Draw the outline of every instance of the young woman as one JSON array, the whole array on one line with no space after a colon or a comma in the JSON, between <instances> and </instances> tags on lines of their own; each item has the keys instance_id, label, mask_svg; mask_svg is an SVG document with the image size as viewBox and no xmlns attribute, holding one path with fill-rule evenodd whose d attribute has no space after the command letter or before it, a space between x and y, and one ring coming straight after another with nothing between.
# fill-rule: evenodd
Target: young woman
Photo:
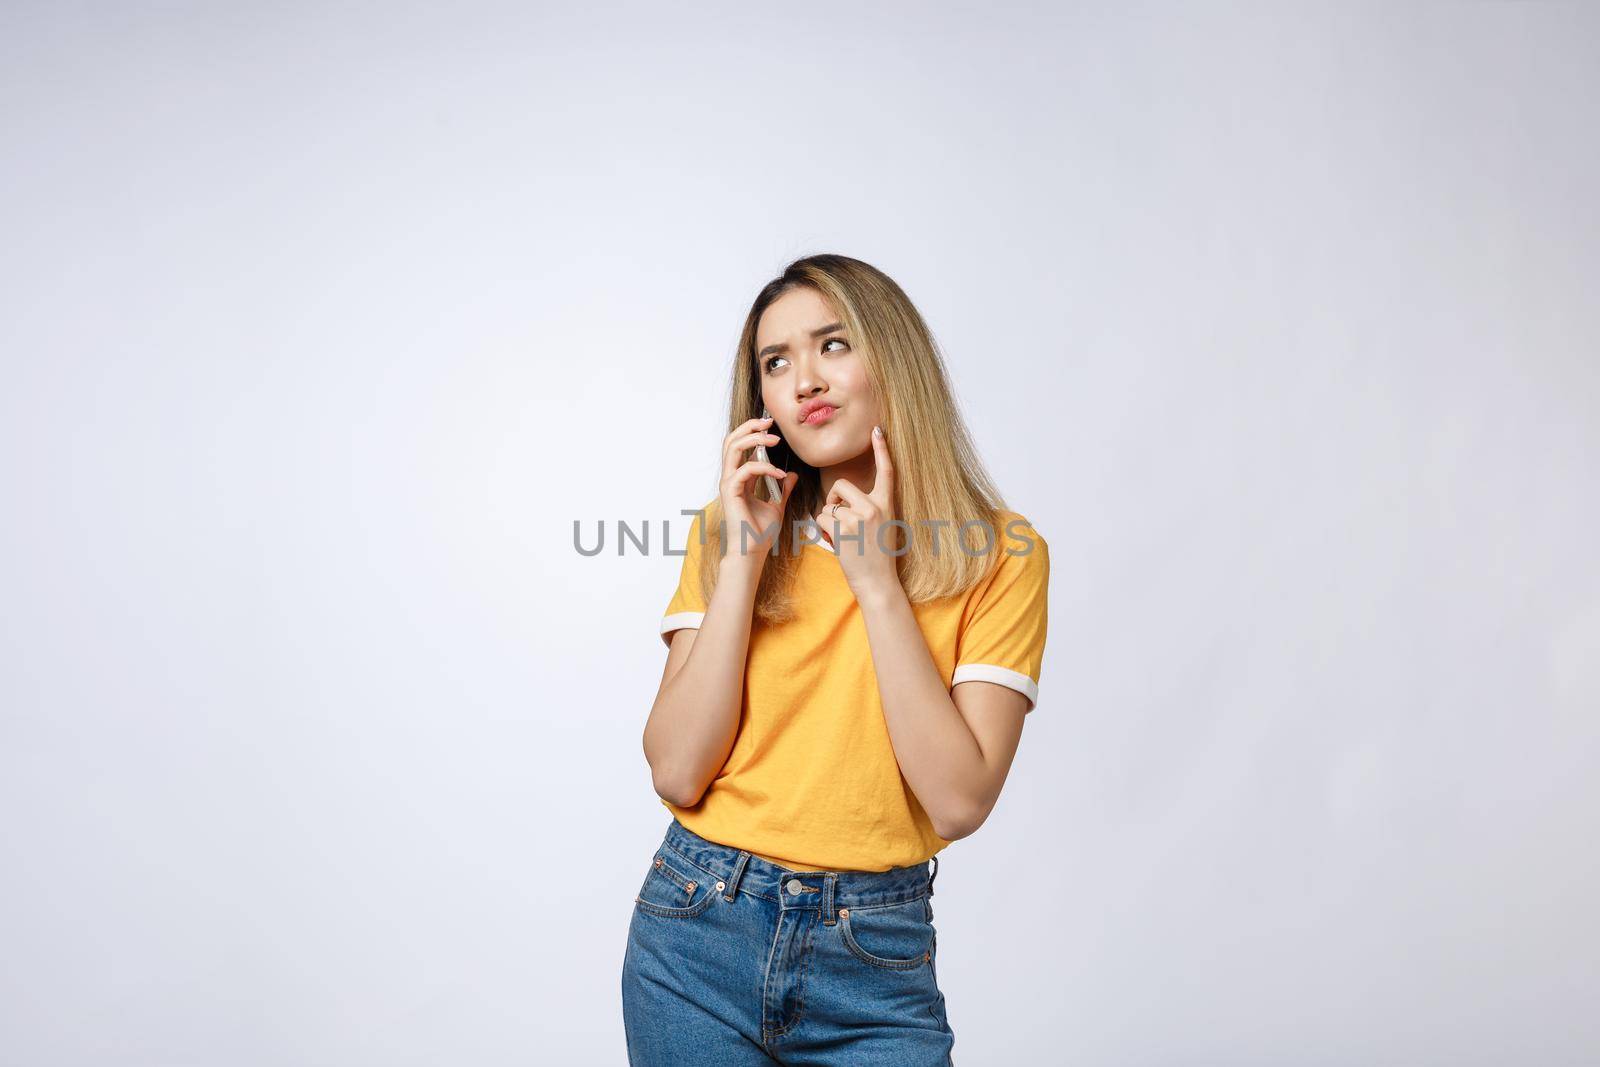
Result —
<instances>
[{"instance_id":1,"label":"young woman","mask_svg":"<svg viewBox=\"0 0 1600 1067\"><path fill-rule=\"evenodd\" d=\"M950 1064L954 1039L938 984L931 896L941 848L979 828L997 800L1037 693L1046 634L1047 544L1022 516L1005 508L963 429L940 356L920 315L896 283L868 264L835 254L799 259L760 291L739 342L718 496L693 515L678 585L659 628L670 650L642 741L656 791L673 816L636 897L621 977L629 1062L638 1067L791 1063L913 1066ZM747 456L761 445L770 462Z\"/></svg>"}]
</instances>

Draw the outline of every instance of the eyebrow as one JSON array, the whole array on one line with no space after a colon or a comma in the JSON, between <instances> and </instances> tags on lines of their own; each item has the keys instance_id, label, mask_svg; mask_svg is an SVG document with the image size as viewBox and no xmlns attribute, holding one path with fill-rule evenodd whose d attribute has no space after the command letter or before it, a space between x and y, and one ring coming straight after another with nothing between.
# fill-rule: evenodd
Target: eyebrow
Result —
<instances>
[{"instance_id":1,"label":"eyebrow","mask_svg":"<svg viewBox=\"0 0 1600 1067\"><path fill-rule=\"evenodd\" d=\"M810 336L814 339L819 338L828 333L842 329L842 323L836 322L818 328L810 332ZM788 343L778 343L761 349L757 354L758 360L769 354L784 352L788 350Z\"/></svg>"}]
</instances>

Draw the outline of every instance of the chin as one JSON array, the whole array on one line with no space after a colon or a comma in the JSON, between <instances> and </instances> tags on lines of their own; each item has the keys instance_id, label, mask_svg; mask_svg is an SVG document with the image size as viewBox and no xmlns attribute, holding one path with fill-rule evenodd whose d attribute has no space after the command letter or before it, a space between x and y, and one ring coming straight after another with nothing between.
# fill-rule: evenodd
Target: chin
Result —
<instances>
[{"instance_id":1,"label":"chin","mask_svg":"<svg viewBox=\"0 0 1600 1067\"><path fill-rule=\"evenodd\" d=\"M841 434L830 434L830 441L812 441L806 450L795 449L796 454L807 464L816 468L824 468L853 459L871 448L870 437L846 432Z\"/></svg>"}]
</instances>

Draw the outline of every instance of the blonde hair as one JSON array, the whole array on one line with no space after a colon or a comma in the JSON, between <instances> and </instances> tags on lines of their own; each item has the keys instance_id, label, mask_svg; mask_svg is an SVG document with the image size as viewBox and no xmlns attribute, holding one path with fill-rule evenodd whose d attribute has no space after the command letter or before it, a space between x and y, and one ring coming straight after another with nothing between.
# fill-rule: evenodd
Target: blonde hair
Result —
<instances>
[{"instance_id":1,"label":"blonde hair","mask_svg":"<svg viewBox=\"0 0 1600 1067\"><path fill-rule=\"evenodd\" d=\"M894 516L910 525L896 530L894 550L910 547L896 561L906 598L914 603L960 594L984 578L1001 557L1003 500L979 458L955 404L944 363L920 313L897 283L866 262L833 253L799 258L760 290L746 317L734 359L727 432L762 413L761 387L756 358L756 329L764 311L783 294L798 287L811 287L829 303L881 400L883 430L895 471ZM789 592L799 561L794 525L814 515L823 502L820 471L789 451L789 468L800 472L777 534L778 552L766 559L754 602L754 615L768 622L782 622L795 615ZM724 536L738 538L739 530L724 527L719 498L706 507L699 579L707 599L715 585ZM939 533L939 555L934 555L932 520L947 520ZM989 533L972 528L974 521L988 525Z\"/></svg>"}]
</instances>

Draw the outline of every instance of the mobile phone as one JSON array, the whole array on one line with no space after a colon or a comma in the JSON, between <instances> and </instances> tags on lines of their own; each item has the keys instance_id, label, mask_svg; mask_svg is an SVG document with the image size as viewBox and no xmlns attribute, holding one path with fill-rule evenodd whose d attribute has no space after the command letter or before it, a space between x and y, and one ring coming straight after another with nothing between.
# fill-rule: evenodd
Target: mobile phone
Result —
<instances>
[{"instance_id":1,"label":"mobile phone","mask_svg":"<svg viewBox=\"0 0 1600 1067\"><path fill-rule=\"evenodd\" d=\"M769 494L769 498L774 504L782 500L782 485L776 478L770 475L763 475ZM765 447L759 443L755 446L754 452L757 459L764 463L770 463ZM767 409L763 406L761 418L770 417Z\"/></svg>"}]
</instances>

